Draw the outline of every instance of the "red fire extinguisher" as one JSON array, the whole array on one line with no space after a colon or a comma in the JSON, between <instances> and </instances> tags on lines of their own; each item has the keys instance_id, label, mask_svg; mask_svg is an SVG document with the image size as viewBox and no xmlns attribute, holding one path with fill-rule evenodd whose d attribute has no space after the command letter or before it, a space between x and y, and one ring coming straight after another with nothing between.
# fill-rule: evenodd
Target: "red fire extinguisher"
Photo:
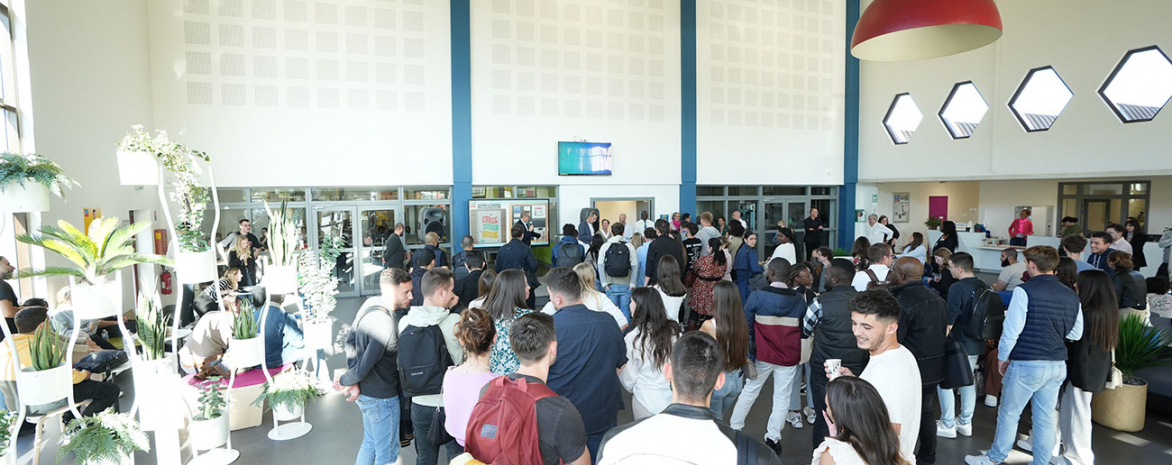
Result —
<instances>
[{"instance_id":1,"label":"red fire extinguisher","mask_svg":"<svg viewBox=\"0 0 1172 465\"><path fill-rule=\"evenodd\" d=\"M172 275L169 271L165 271L160 275L161 285L161 293L164 295L170 295L172 292Z\"/></svg>"}]
</instances>

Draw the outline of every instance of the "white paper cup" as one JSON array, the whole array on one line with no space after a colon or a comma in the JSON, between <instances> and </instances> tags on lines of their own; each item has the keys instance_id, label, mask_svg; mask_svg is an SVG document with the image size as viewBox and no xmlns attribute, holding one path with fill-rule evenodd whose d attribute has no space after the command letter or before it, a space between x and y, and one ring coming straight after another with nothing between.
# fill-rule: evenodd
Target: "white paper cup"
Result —
<instances>
[{"instance_id":1,"label":"white paper cup","mask_svg":"<svg viewBox=\"0 0 1172 465\"><path fill-rule=\"evenodd\" d=\"M828 374L829 380L833 380L840 376L841 359L829 359L825 361L825 366Z\"/></svg>"}]
</instances>

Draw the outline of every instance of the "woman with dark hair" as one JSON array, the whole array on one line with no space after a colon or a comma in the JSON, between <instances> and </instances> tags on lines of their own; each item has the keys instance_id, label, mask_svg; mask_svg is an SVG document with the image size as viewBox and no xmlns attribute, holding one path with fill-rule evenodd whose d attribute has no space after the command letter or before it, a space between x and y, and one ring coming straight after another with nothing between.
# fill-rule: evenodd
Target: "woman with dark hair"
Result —
<instances>
[{"instance_id":1,"label":"woman with dark hair","mask_svg":"<svg viewBox=\"0 0 1172 465\"><path fill-rule=\"evenodd\" d=\"M758 259L758 255L756 250L757 242L757 234L749 231L746 235L743 243L737 251L734 260L734 280L740 289L742 301L746 301L750 293L749 282L764 272L764 270Z\"/></svg>"},{"instance_id":2,"label":"woman with dark hair","mask_svg":"<svg viewBox=\"0 0 1172 465\"><path fill-rule=\"evenodd\" d=\"M680 334L679 325L667 318L659 292L647 287L642 287L632 290L631 310L633 319L630 332L624 337L628 362L620 374L620 380L625 388L633 394L632 406L635 421L657 414L673 402L671 387L663 375L664 364L670 359L672 345Z\"/></svg>"},{"instance_id":3,"label":"woman with dark hair","mask_svg":"<svg viewBox=\"0 0 1172 465\"><path fill-rule=\"evenodd\" d=\"M900 238L900 234L896 227L891 224L889 218L885 215L881 215L877 222L887 227L887 228L891 230L891 235L886 242L894 249L895 248L896 240Z\"/></svg>"},{"instance_id":4,"label":"woman with dark hair","mask_svg":"<svg viewBox=\"0 0 1172 465\"><path fill-rule=\"evenodd\" d=\"M713 253L701 257L695 267L697 278L693 285L691 293L691 307L694 313L689 316L688 326L693 327L693 320L698 325L712 316L713 312L713 302L714 288L717 283L723 280L729 262L726 255L722 249L722 242L720 238L711 238L708 244Z\"/></svg>"},{"instance_id":5,"label":"woman with dark hair","mask_svg":"<svg viewBox=\"0 0 1172 465\"><path fill-rule=\"evenodd\" d=\"M794 264L786 281L787 286L794 290L805 299L808 306L813 299L817 296L813 286L814 276L814 270L812 265L808 262L800 262Z\"/></svg>"},{"instance_id":6,"label":"woman with dark hair","mask_svg":"<svg viewBox=\"0 0 1172 465\"><path fill-rule=\"evenodd\" d=\"M1077 292L1076 285L1079 273L1077 266L1073 259L1065 256L1059 258L1059 262L1055 269L1055 275L1058 281Z\"/></svg>"},{"instance_id":7,"label":"woman with dark hair","mask_svg":"<svg viewBox=\"0 0 1172 465\"><path fill-rule=\"evenodd\" d=\"M590 246L587 251L584 262L589 264L592 268L597 269L599 260L599 256L602 245L606 242L602 235L597 233L592 236ZM596 276L594 285L595 289L601 292L603 289L601 282Z\"/></svg>"},{"instance_id":8,"label":"woman with dark hair","mask_svg":"<svg viewBox=\"0 0 1172 465\"><path fill-rule=\"evenodd\" d=\"M478 293L479 297L470 302L468 308L479 308L483 309L488 296L497 277L496 271L491 270L484 270L478 281Z\"/></svg>"},{"instance_id":9,"label":"woman with dark hair","mask_svg":"<svg viewBox=\"0 0 1172 465\"><path fill-rule=\"evenodd\" d=\"M933 247L933 251L940 248L947 248L950 252L955 253L958 246L958 242L956 224L952 221L944 221L941 225L940 230L942 235L936 242Z\"/></svg>"},{"instance_id":10,"label":"woman with dark hair","mask_svg":"<svg viewBox=\"0 0 1172 465\"><path fill-rule=\"evenodd\" d=\"M735 254L743 243L746 231L740 221L732 221L729 225L729 233L728 238L729 244L727 248L731 253Z\"/></svg>"},{"instance_id":11,"label":"woman with dark hair","mask_svg":"<svg viewBox=\"0 0 1172 465\"><path fill-rule=\"evenodd\" d=\"M491 352L496 334L493 318L482 309L470 308L462 312L460 320L454 328L455 335L464 350L465 356L461 365L449 367L443 379L442 397L446 416L444 427L460 446L464 446L465 431L473 409L479 400L481 390L489 381L501 375L490 371Z\"/></svg>"},{"instance_id":12,"label":"woman with dark hair","mask_svg":"<svg viewBox=\"0 0 1172 465\"><path fill-rule=\"evenodd\" d=\"M924 237L922 233L918 232L913 232L911 241L903 248L903 253L898 255L899 258L906 257L910 257L915 258L923 264L927 264L927 250L924 244Z\"/></svg>"},{"instance_id":13,"label":"woman with dark hair","mask_svg":"<svg viewBox=\"0 0 1172 465\"><path fill-rule=\"evenodd\" d=\"M683 304L687 296L687 290L682 281L681 267L677 260L671 255L665 255L660 258L657 267L657 283L652 286L659 294L668 319L678 324L681 320L680 315Z\"/></svg>"},{"instance_id":14,"label":"woman with dark hair","mask_svg":"<svg viewBox=\"0 0 1172 465\"><path fill-rule=\"evenodd\" d=\"M728 226L726 219L722 216L718 216L716 219L716 224L715 226L721 236L727 235L729 231Z\"/></svg>"},{"instance_id":15,"label":"woman with dark hair","mask_svg":"<svg viewBox=\"0 0 1172 465\"><path fill-rule=\"evenodd\" d=\"M524 272L520 270L506 270L498 274L490 292L484 304L484 309L493 319L497 336L491 352L490 368L493 373L503 375L516 371L519 366L519 359L511 347L509 335L509 328L516 318L533 311L525 307L530 291Z\"/></svg>"},{"instance_id":16,"label":"woman with dark hair","mask_svg":"<svg viewBox=\"0 0 1172 465\"><path fill-rule=\"evenodd\" d=\"M1116 251L1111 253L1108 258L1108 265L1114 270L1113 285L1118 298L1118 307L1125 316L1129 314L1140 314L1144 319L1145 323L1150 322L1147 310L1146 285L1144 277L1133 268L1132 255L1125 252Z\"/></svg>"},{"instance_id":17,"label":"woman with dark hair","mask_svg":"<svg viewBox=\"0 0 1172 465\"><path fill-rule=\"evenodd\" d=\"M813 453L812 464L823 465L908 465L907 461L901 456L899 438L891 426L889 416L883 400L875 388L867 381L857 377L841 376L829 382L826 387L826 410L822 413L829 428L829 434Z\"/></svg>"},{"instance_id":18,"label":"woman with dark hair","mask_svg":"<svg viewBox=\"0 0 1172 465\"><path fill-rule=\"evenodd\" d=\"M1030 216L1032 213L1030 209L1024 209L1019 213L1019 217L1012 222L1008 230L1011 246L1021 246L1023 247L1027 245L1027 237L1033 234L1033 225Z\"/></svg>"},{"instance_id":19,"label":"woman with dark hair","mask_svg":"<svg viewBox=\"0 0 1172 465\"><path fill-rule=\"evenodd\" d=\"M744 316L740 292L737 286L731 282L721 281L715 285L713 297L714 303L714 318L703 323L701 330L714 337L724 356L724 370L726 374L725 384L713 393L709 405L719 419L723 420L725 412L731 408L743 387L742 368L748 361L748 348L749 340L747 323Z\"/></svg>"},{"instance_id":20,"label":"woman with dark hair","mask_svg":"<svg viewBox=\"0 0 1172 465\"><path fill-rule=\"evenodd\" d=\"M943 298L947 299L948 292L952 285L957 281L948 267L949 258L952 256L952 252L945 248L941 248L933 251L933 259L931 267L933 275L938 273L939 277L932 276L931 287L939 292Z\"/></svg>"},{"instance_id":21,"label":"woman with dark hair","mask_svg":"<svg viewBox=\"0 0 1172 465\"><path fill-rule=\"evenodd\" d=\"M1094 464L1094 456L1091 446L1091 401L1094 394L1103 391L1112 363L1112 353L1118 340L1119 309L1116 304L1115 285L1105 271L1088 270L1078 274L1077 282L1084 320L1084 333L1080 340L1066 343L1068 351L1067 368L1067 383L1059 408L1059 424L1065 449L1062 455L1068 464Z\"/></svg>"},{"instance_id":22,"label":"woman with dark hair","mask_svg":"<svg viewBox=\"0 0 1172 465\"><path fill-rule=\"evenodd\" d=\"M869 240L866 236L859 236L854 242L851 249L852 260L856 267L856 271L860 271L868 268L870 264L867 256L867 252L871 244Z\"/></svg>"},{"instance_id":23,"label":"woman with dark hair","mask_svg":"<svg viewBox=\"0 0 1172 465\"><path fill-rule=\"evenodd\" d=\"M1143 249L1148 239L1147 235L1143 230L1135 217L1128 217L1125 222L1125 236L1128 243L1132 246L1133 254L1133 260L1134 269L1137 271L1147 266L1146 257Z\"/></svg>"}]
</instances>

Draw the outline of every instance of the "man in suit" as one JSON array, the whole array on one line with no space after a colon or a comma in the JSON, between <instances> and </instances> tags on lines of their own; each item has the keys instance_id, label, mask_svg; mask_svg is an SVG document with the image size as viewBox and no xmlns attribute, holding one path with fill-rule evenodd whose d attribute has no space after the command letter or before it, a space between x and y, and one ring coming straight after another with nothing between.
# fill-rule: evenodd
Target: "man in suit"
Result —
<instances>
[{"instance_id":1,"label":"man in suit","mask_svg":"<svg viewBox=\"0 0 1172 465\"><path fill-rule=\"evenodd\" d=\"M463 277L455 282L455 286L454 291L457 295L459 299L459 309L467 308L469 303L479 297L479 280L484 271L485 261L482 253L478 251L473 250L464 253L464 258L460 266L465 272Z\"/></svg>"},{"instance_id":2,"label":"man in suit","mask_svg":"<svg viewBox=\"0 0 1172 465\"><path fill-rule=\"evenodd\" d=\"M393 233L386 238L386 246L383 254L384 268L393 268L406 270L404 263L406 251L402 238L405 227L403 223L395 224Z\"/></svg>"},{"instance_id":3,"label":"man in suit","mask_svg":"<svg viewBox=\"0 0 1172 465\"><path fill-rule=\"evenodd\" d=\"M499 273L505 270L512 269L522 270L525 274L530 288L530 293L527 302L527 308L534 308L535 302L535 291L539 284L536 275L538 268L538 263L531 248L523 243L521 239L525 232L521 224L515 224L511 231L511 240L500 248L497 257L495 271Z\"/></svg>"},{"instance_id":4,"label":"man in suit","mask_svg":"<svg viewBox=\"0 0 1172 465\"><path fill-rule=\"evenodd\" d=\"M532 240L541 237L541 235L533 231L534 227L531 221L531 212L527 211L523 211L520 218L517 222L517 224L522 226L525 234L520 238L525 245L531 245Z\"/></svg>"},{"instance_id":5,"label":"man in suit","mask_svg":"<svg viewBox=\"0 0 1172 465\"><path fill-rule=\"evenodd\" d=\"M594 225L598 218L598 211L594 209L590 209L588 215L581 223L578 227L578 234L579 232L578 241L584 243L588 248L596 231Z\"/></svg>"},{"instance_id":6,"label":"man in suit","mask_svg":"<svg viewBox=\"0 0 1172 465\"><path fill-rule=\"evenodd\" d=\"M804 240L805 248L805 255L808 259L814 250L821 246L821 233L823 229L822 223L819 217L819 212L817 208L811 208L809 216L803 220L805 232Z\"/></svg>"}]
</instances>

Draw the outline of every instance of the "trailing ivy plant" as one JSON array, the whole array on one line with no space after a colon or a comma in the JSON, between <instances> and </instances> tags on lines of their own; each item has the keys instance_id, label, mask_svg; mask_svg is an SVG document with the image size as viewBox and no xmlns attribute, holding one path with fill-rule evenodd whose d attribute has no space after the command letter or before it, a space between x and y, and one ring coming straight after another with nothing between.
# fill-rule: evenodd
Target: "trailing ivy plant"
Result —
<instances>
[{"instance_id":1,"label":"trailing ivy plant","mask_svg":"<svg viewBox=\"0 0 1172 465\"><path fill-rule=\"evenodd\" d=\"M5 152L0 154L0 193L5 192L11 185L16 184L23 188L29 182L42 185L59 198L64 198L64 191L80 186L75 180L65 175L59 165L38 154L23 155Z\"/></svg>"},{"instance_id":2,"label":"trailing ivy plant","mask_svg":"<svg viewBox=\"0 0 1172 465\"><path fill-rule=\"evenodd\" d=\"M174 175L174 179L170 182L172 189L169 195L170 200L178 204L180 208L177 216L176 233L180 249L187 252L206 252L210 246L202 230L202 225L210 197L209 189L200 185L199 176L202 172L198 163L211 161L207 154L170 141L165 130L158 130L153 137L143 131L141 125L134 125L132 134L128 134L119 142L118 149L124 151L137 151L154 153L164 167Z\"/></svg>"},{"instance_id":3,"label":"trailing ivy plant","mask_svg":"<svg viewBox=\"0 0 1172 465\"><path fill-rule=\"evenodd\" d=\"M166 351L165 347L166 333L170 319L162 310L157 298L149 298L140 293L138 298L140 311L138 316L137 333L142 342L142 360L158 360L164 358Z\"/></svg>"},{"instance_id":4,"label":"trailing ivy plant","mask_svg":"<svg viewBox=\"0 0 1172 465\"><path fill-rule=\"evenodd\" d=\"M304 407L309 399L325 393L315 385L313 380L306 371L293 369L279 373L263 385L263 392L253 401L252 405L261 406L267 399L268 403L266 410L270 410L279 405L291 410L300 407Z\"/></svg>"},{"instance_id":5,"label":"trailing ivy plant","mask_svg":"<svg viewBox=\"0 0 1172 465\"><path fill-rule=\"evenodd\" d=\"M241 300L238 310L234 316L234 321L232 337L238 340L251 339L257 337L258 325L255 315L255 310L250 297Z\"/></svg>"},{"instance_id":6,"label":"trailing ivy plant","mask_svg":"<svg viewBox=\"0 0 1172 465\"><path fill-rule=\"evenodd\" d=\"M119 463L125 457L131 456L135 451L149 452L149 438L141 429L137 421L128 413L113 413L110 408L94 416L77 418L69 422L64 431L65 443L58 453L56 464L60 464L66 455L71 452L75 455L75 463Z\"/></svg>"},{"instance_id":7,"label":"trailing ivy plant","mask_svg":"<svg viewBox=\"0 0 1172 465\"><path fill-rule=\"evenodd\" d=\"M218 418L223 415L226 405L226 401L224 393L225 386L220 382L223 377L217 376L213 376L202 382L197 386L200 390L200 395L198 399L199 405L199 411L194 415L194 419L198 421L204 421Z\"/></svg>"}]
</instances>

